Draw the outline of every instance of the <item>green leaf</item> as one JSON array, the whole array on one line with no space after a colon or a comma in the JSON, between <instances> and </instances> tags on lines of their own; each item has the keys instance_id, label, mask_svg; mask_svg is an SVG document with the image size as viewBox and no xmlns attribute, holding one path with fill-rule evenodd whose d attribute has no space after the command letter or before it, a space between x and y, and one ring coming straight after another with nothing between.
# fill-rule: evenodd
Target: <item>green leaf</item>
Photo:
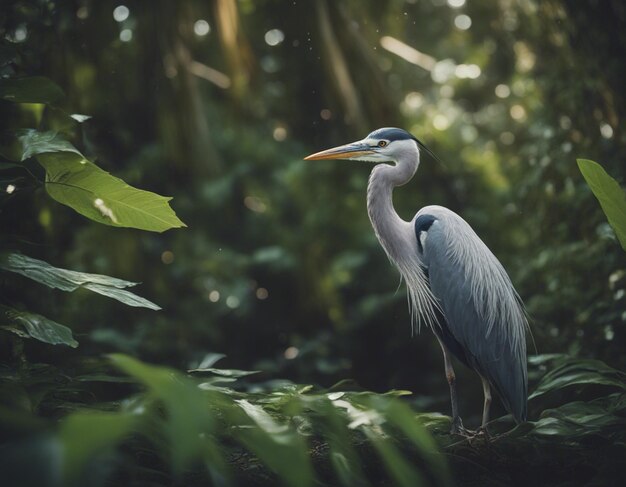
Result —
<instances>
[{"instance_id":1,"label":"green leaf","mask_svg":"<svg viewBox=\"0 0 626 487\"><path fill-rule=\"evenodd\" d=\"M59 436L62 447L62 471L66 484L76 480L81 473L86 474L85 470L96 456L109 450L130 433L135 419L130 414L98 412L78 412L67 417L61 424Z\"/></svg>"},{"instance_id":2,"label":"green leaf","mask_svg":"<svg viewBox=\"0 0 626 487\"><path fill-rule=\"evenodd\" d=\"M60 87L50 79L40 76L32 76L34 77L0 79L0 99L18 103L53 103L64 97L64 93Z\"/></svg>"},{"instance_id":3,"label":"green leaf","mask_svg":"<svg viewBox=\"0 0 626 487\"><path fill-rule=\"evenodd\" d=\"M316 414L310 416L314 421L314 431L322 434L329 446L329 457L334 470L342 485L348 486L359 485L368 485L365 479L361 465L361 461L352 444L353 436L347 425L345 417L332 403L333 400L340 399L344 393L335 392L320 397L311 404L307 404L307 408L312 409Z\"/></svg>"},{"instance_id":4,"label":"green leaf","mask_svg":"<svg viewBox=\"0 0 626 487\"><path fill-rule=\"evenodd\" d=\"M598 360L590 360L570 359L564 361L544 376L534 392L529 397L529 399L534 399L549 393L554 392L562 395L565 388L570 388L588 386L607 386L616 388L619 390L626 391L626 374L610 367L604 363Z\"/></svg>"},{"instance_id":5,"label":"green leaf","mask_svg":"<svg viewBox=\"0 0 626 487\"><path fill-rule=\"evenodd\" d=\"M55 345L61 344L76 348L78 343L73 337L71 330L65 326L38 314L24 311L20 311L0 305L0 323L3 329L10 331L22 337L28 337L36 339L43 342Z\"/></svg>"},{"instance_id":6,"label":"green leaf","mask_svg":"<svg viewBox=\"0 0 626 487\"><path fill-rule=\"evenodd\" d=\"M207 449L214 452L219 450L209 437L213 427L213 421L208 413L207 402L203 393L189 380L173 370L163 367L149 365L127 356L120 354L112 354L111 359L116 366L142 383L149 389L150 393L162 403L167 412L165 429L171 444L172 467L175 473L180 475L187 466L194 460L199 458Z\"/></svg>"},{"instance_id":7,"label":"green leaf","mask_svg":"<svg viewBox=\"0 0 626 487\"><path fill-rule=\"evenodd\" d=\"M162 232L169 229L187 226L176 215L168 203L171 198L135 188L106 172L88 160L71 144L55 133L49 132L42 133L32 130L22 132L20 138L23 148L22 160L35 156L46 171L46 190L53 199L72 208L79 213L100 223L118 227L130 227L149 231Z\"/></svg>"},{"instance_id":8,"label":"green leaf","mask_svg":"<svg viewBox=\"0 0 626 487\"><path fill-rule=\"evenodd\" d=\"M578 401L567 403L557 408L544 411L532 430L529 434L533 436L546 437L561 437L560 442L573 443L577 441L583 441L593 435L601 436L623 442L624 433L626 426L624 393L616 393L611 395L602 397L589 402Z\"/></svg>"},{"instance_id":9,"label":"green leaf","mask_svg":"<svg viewBox=\"0 0 626 487\"><path fill-rule=\"evenodd\" d=\"M236 436L247 448L260 458L263 463L283 479L287 485L307 487L313 485L314 477L307 446L302 437L286 424L280 424L269 415L261 406L253 404L246 400L235 401L253 422L255 428L241 428L236 431Z\"/></svg>"},{"instance_id":10,"label":"green leaf","mask_svg":"<svg viewBox=\"0 0 626 487\"><path fill-rule=\"evenodd\" d=\"M136 285L136 283L98 274L89 274L55 267L46 262L15 253L0 254L0 269L20 274L52 288L60 289L64 291L71 292L81 288L87 289L93 292L110 297L130 306L137 307L143 307L155 310L161 309L159 306L144 298L124 289Z\"/></svg>"},{"instance_id":11,"label":"green leaf","mask_svg":"<svg viewBox=\"0 0 626 487\"><path fill-rule=\"evenodd\" d=\"M391 438L380 434L373 429L369 428L363 428L364 432L379 455L394 482L395 485L406 487L412 487L416 486L427 485L426 479L423 476L406 458L393 443Z\"/></svg>"},{"instance_id":12,"label":"green leaf","mask_svg":"<svg viewBox=\"0 0 626 487\"><path fill-rule=\"evenodd\" d=\"M374 397L372 402L383 412L388 422L404 433L411 441L428 461L425 464L432 468L439 479L442 485L452 485L453 482L446 464L443 457L439 454L437 445L429 433L418 421L416 416L408 406L396 400L385 400L381 397Z\"/></svg>"},{"instance_id":13,"label":"green leaf","mask_svg":"<svg viewBox=\"0 0 626 487\"><path fill-rule=\"evenodd\" d=\"M577 159L577 163L580 170L592 191L600 203L603 210L610 224L613 228L620 242L623 249L626 250L626 193L622 190L617 182L610 176L606 172L599 164L593 161L584 159Z\"/></svg>"}]
</instances>

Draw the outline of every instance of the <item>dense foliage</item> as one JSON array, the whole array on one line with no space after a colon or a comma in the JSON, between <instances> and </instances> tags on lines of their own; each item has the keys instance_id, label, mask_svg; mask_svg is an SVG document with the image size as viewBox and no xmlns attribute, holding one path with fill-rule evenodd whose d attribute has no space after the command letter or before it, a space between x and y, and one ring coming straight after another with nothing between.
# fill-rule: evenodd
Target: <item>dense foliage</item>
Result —
<instances>
[{"instance_id":1,"label":"dense foliage","mask_svg":"<svg viewBox=\"0 0 626 487\"><path fill-rule=\"evenodd\" d=\"M465 485L549 483L606 485L615 480L625 451L626 287L626 199L620 186L626 175L626 93L626 6L621 2L453 0L407 1L216 1L142 2L14 0L0 10L0 403L1 473L16 485L274 485L277 479L288 485ZM442 204L462 214L505 265L526 304L538 354L530 357L530 422L515 427L507 416L491 422L493 440L450 437L448 416L448 399L438 346L429 332L412 338L404 293L371 231L364 206L368 169L364 163L306 163L300 159L309 152L364 136L371 129L388 125L404 126L429 145L444 164L425 158L415 179L394 194L399 214L408 219L424 204ZM476 376L458 369L461 403L466 425L477 425L482 399Z\"/></svg>"}]
</instances>

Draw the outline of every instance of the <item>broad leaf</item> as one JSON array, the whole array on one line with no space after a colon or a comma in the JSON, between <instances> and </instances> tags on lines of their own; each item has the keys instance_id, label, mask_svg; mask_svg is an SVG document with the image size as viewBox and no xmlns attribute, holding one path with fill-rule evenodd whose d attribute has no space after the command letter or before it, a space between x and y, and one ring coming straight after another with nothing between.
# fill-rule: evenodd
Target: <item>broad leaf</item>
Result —
<instances>
[{"instance_id":1,"label":"broad leaf","mask_svg":"<svg viewBox=\"0 0 626 487\"><path fill-rule=\"evenodd\" d=\"M576 441L584 441L594 435L602 436L608 439L612 437L618 442L626 427L626 404L623 393L617 393L599 398L589 402L576 401L565 404L557 408L544 411L538 421L534 424L534 428L529 434L533 436L553 437L562 436L561 441L569 443Z\"/></svg>"},{"instance_id":2,"label":"broad leaf","mask_svg":"<svg viewBox=\"0 0 626 487\"><path fill-rule=\"evenodd\" d=\"M558 365L544 376L535 390L529 397L530 400L553 392L557 393L562 397L564 389L576 388L580 389L586 386L606 386L615 388L619 390L626 391L626 374L610 367L604 363L598 360L567 359Z\"/></svg>"},{"instance_id":3,"label":"broad leaf","mask_svg":"<svg viewBox=\"0 0 626 487\"><path fill-rule=\"evenodd\" d=\"M261 406L253 404L246 400L237 400L236 402L253 422L254 428L240 428L236 430L236 437L267 466L283 479L287 485L309 486L313 484L314 476L306 444L301 436L287 424L282 424L273 419Z\"/></svg>"},{"instance_id":4,"label":"broad leaf","mask_svg":"<svg viewBox=\"0 0 626 487\"><path fill-rule=\"evenodd\" d=\"M626 193L622 190L617 182L610 176L606 172L599 164L593 161L584 159L577 159L578 166L585 179L599 202L610 224L613 228L620 242L623 249L626 250Z\"/></svg>"},{"instance_id":5,"label":"broad leaf","mask_svg":"<svg viewBox=\"0 0 626 487\"><path fill-rule=\"evenodd\" d=\"M352 444L354 435L347 426L345 415L333 405L332 401L341 397L344 393L335 392L320 397L311 404L307 403L307 409L309 408L315 413L309 416L314 421L313 430L318 434L322 434L329 447L329 457L334 470L342 485L348 486L359 485L367 485L361 464L361 460Z\"/></svg>"},{"instance_id":6,"label":"broad leaf","mask_svg":"<svg viewBox=\"0 0 626 487\"><path fill-rule=\"evenodd\" d=\"M61 344L76 348L79 344L73 337L71 330L65 326L38 314L24 311L20 311L0 305L0 326L4 329L12 332L22 337L27 337L36 339L43 342L55 345Z\"/></svg>"},{"instance_id":7,"label":"broad leaf","mask_svg":"<svg viewBox=\"0 0 626 487\"><path fill-rule=\"evenodd\" d=\"M130 433L134 420L133 416L128 414L97 412L79 412L71 415L61 423L59 438L62 446L62 472L66 482L71 484L89 466L94 457L109 450Z\"/></svg>"},{"instance_id":8,"label":"broad leaf","mask_svg":"<svg viewBox=\"0 0 626 487\"><path fill-rule=\"evenodd\" d=\"M18 103L53 103L64 97L62 89L55 83L46 77L38 76L33 77L0 79L0 99Z\"/></svg>"},{"instance_id":9,"label":"broad leaf","mask_svg":"<svg viewBox=\"0 0 626 487\"><path fill-rule=\"evenodd\" d=\"M50 287L69 292L82 288L110 297L130 306L137 307L143 307L155 310L162 309L157 305L123 288L135 286L136 283L98 274L90 274L54 267L46 262L16 253L9 254L0 254L0 269L17 273Z\"/></svg>"},{"instance_id":10,"label":"broad leaf","mask_svg":"<svg viewBox=\"0 0 626 487\"><path fill-rule=\"evenodd\" d=\"M363 431L368 439L379 455L382 461L394 482L394 485L409 487L427 485L426 479L423 476L407 458L400 451L389 436L381 434L372 428L364 427Z\"/></svg>"},{"instance_id":11,"label":"broad leaf","mask_svg":"<svg viewBox=\"0 0 626 487\"><path fill-rule=\"evenodd\" d=\"M389 400L386 398L373 396L370 402L383 412L387 421L405 434L414 444L424 457L428 459L427 464L434 470L441 481L441 484L452 485L453 483L446 466L443 457L439 455L437 445L426 429L421 425L413 411L405 404L396 400Z\"/></svg>"},{"instance_id":12,"label":"broad leaf","mask_svg":"<svg viewBox=\"0 0 626 487\"><path fill-rule=\"evenodd\" d=\"M111 359L116 366L142 383L148 388L152 396L158 399L163 405L167 413L165 428L171 444L172 465L175 473L179 474L194 460L200 458L206 448L218 451L209 436L212 429L212 419L208 413L207 402L202 392L190 381L173 370L163 367L149 365L127 356L119 354L112 354Z\"/></svg>"},{"instance_id":13,"label":"broad leaf","mask_svg":"<svg viewBox=\"0 0 626 487\"><path fill-rule=\"evenodd\" d=\"M169 229L185 226L168 204L171 198L135 188L106 172L88 160L72 145L57 134L49 132L43 133L30 130L23 133L20 138L23 148L22 160L35 155L46 171L46 190L53 199L72 208L79 213L95 221L112 226L136 228L149 231L162 232Z\"/></svg>"}]
</instances>

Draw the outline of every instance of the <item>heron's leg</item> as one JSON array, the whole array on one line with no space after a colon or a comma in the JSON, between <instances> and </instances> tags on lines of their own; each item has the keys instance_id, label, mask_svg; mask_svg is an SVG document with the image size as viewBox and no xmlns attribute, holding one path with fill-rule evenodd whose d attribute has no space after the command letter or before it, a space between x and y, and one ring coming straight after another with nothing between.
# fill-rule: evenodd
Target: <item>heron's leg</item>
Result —
<instances>
[{"instance_id":1,"label":"heron's leg","mask_svg":"<svg viewBox=\"0 0 626 487\"><path fill-rule=\"evenodd\" d=\"M483 410L482 425L481 427L486 433L487 429L487 424L489 420L490 407L492 399L491 392L491 388L489 382L485 378L481 376L483 386L484 396L484 406Z\"/></svg>"},{"instance_id":2,"label":"heron's leg","mask_svg":"<svg viewBox=\"0 0 626 487\"><path fill-rule=\"evenodd\" d=\"M449 385L452 411L452 420L451 433L456 434L460 434L464 429L458 410L456 387L456 378L449 354L446 348L440 340L438 340L442 350L444 358L444 362L446 377Z\"/></svg>"}]
</instances>

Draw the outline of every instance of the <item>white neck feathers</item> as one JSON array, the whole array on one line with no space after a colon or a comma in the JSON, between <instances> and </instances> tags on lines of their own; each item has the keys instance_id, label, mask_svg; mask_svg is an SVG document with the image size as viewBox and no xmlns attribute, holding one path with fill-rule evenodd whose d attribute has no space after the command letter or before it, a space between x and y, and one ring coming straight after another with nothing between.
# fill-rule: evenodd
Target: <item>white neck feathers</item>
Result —
<instances>
[{"instance_id":1,"label":"white neck feathers","mask_svg":"<svg viewBox=\"0 0 626 487\"><path fill-rule=\"evenodd\" d=\"M436 315L437 301L432 294L419 256L416 237L412 222L408 222L399 217L393 206L393 189L410 181L419 166L419 151L416 143L411 140L394 142L394 144L403 142L403 149L395 161L395 165L381 164L374 168L370 176L367 193L367 207L369 216L376 235L391 262L396 266L407 285L410 309L414 324L424 321L431 327L436 323Z\"/></svg>"}]
</instances>

